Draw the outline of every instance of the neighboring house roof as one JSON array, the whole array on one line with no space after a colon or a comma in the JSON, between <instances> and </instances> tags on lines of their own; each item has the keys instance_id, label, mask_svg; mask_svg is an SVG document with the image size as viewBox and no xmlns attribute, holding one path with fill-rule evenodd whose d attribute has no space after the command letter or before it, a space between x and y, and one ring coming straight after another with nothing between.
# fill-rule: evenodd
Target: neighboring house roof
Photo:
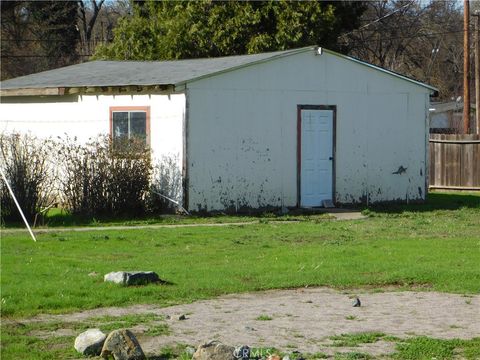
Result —
<instances>
[{"instance_id":1,"label":"neighboring house roof","mask_svg":"<svg viewBox=\"0 0 480 360\"><path fill-rule=\"evenodd\" d=\"M450 111L462 111L463 109L463 102L459 102L453 101L452 102L448 102L442 103L443 102L431 103L430 106L430 110L429 108L430 113L442 113ZM472 102L470 106L471 109L475 109L476 105Z\"/></svg>"},{"instance_id":2,"label":"neighboring house roof","mask_svg":"<svg viewBox=\"0 0 480 360\"><path fill-rule=\"evenodd\" d=\"M308 51L323 51L315 46L304 48L266 53L225 57L168 61L93 61L42 72L7 80L0 82L2 93L7 94L9 90L27 89L105 87L138 86L178 86L191 81L278 58ZM347 56L323 49L326 52L373 68L435 91L435 88L412 79Z\"/></svg>"}]
</instances>

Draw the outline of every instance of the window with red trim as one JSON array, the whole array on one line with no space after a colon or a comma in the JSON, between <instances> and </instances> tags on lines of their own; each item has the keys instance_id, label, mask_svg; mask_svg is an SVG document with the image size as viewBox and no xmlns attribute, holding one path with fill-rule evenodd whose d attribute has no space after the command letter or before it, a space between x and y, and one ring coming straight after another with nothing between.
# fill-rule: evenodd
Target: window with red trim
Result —
<instances>
[{"instance_id":1,"label":"window with red trim","mask_svg":"<svg viewBox=\"0 0 480 360\"><path fill-rule=\"evenodd\" d=\"M144 142L145 146L148 146L150 142L150 107L110 107L110 132L114 146L127 140L135 139Z\"/></svg>"}]
</instances>

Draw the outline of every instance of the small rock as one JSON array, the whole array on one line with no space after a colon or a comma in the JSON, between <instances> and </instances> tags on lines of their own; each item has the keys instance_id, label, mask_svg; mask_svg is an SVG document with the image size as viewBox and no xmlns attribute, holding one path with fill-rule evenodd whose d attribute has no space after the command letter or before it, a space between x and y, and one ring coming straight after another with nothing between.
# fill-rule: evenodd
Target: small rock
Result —
<instances>
[{"instance_id":1,"label":"small rock","mask_svg":"<svg viewBox=\"0 0 480 360\"><path fill-rule=\"evenodd\" d=\"M92 272L88 274L88 276L93 277L95 277L99 275L97 272Z\"/></svg>"},{"instance_id":2,"label":"small rock","mask_svg":"<svg viewBox=\"0 0 480 360\"><path fill-rule=\"evenodd\" d=\"M120 271L116 272L110 272L104 276L104 282L112 282L123 285L127 286L134 285L144 285L150 283L154 283L159 282L166 283L165 281L161 280L156 272L150 271L135 271L133 272Z\"/></svg>"},{"instance_id":3,"label":"small rock","mask_svg":"<svg viewBox=\"0 0 480 360\"><path fill-rule=\"evenodd\" d=\"M352 307L359 307L361 306L361 302L359 298L357 297L355 297L355 298L352 305L354 306Z\"/></svg>"},{"instance_id":4,"label":"small rock","mask_svg":"<svg viewBox=\"0 0 480 360\"><path fill-rule=\"evenodd\" d=\"M289 355L285 355L282 359L283 360L290 360L290 356Z\"/></svg>"},{"instance_id":5,"label":"small rock","mask_svg":"<svg viewBox=\"0 0 480 360\"><path fill-rule=\"evenodd\" d=\"M225 345L217 341L212 341L198 347L197 351L194 354L192 360L237 360L234 354L235 348L232 346Z\"/></svg>"},{"instance_id":6,"label":"small rock","mask_svg":"<svg viewBox=\"0 0 480 360\"><path fill-rule=\"evenodd\" d=\"M184 315L179 316L178 320L186 320L187 319L186 315L182 314Z\"/></svg>"},{"instance_id":7,"label":"small rock","mask_svg":"<svg viewBox=\"0 0 480 360\"><path fill-rule=\"evenodd\" d=\"M241 359L246 360L250 358L250 347L246 345L243 345L242 347L236 348L234 354L237 359Z\"/></svg>"},{"instance_id":8,"label":"small rock","mask_svg":"<svg viewBox=\"0 0 480 360\"><path fill-rule=\"evenodd\" d=\"M115 330L110 333L105 341L100 355L105 359L108 359L111 355L116 360L144 360L145 356L143 350L142 350L138 341L131 331L124 329L119 330Z\"/></svg>"},{"instance_id":9,"label":"small rock","mask_svg":"<svg viewBox=\"0 0 480 360\"><path fill-rule=\"evenodd\" d=\"M80 353L86 356L98 356L101 351L106 338L106 335L99 329L89 329L76 337L74 344L75 349Z\"/></svg>"},{"instance_id":10,"label":"small rock","mask_svg":"<svg viewBox=\"0 0 480 360\"><path fill-rule=\"evenodd\" d=\"M250 331L256 331L253 327L247 326L245 326L245 330Z\"/></svg>"},{"instance_id":11,"label":"small rock","mask_svg":"<svg viewBox=\"0 0 480 360\"><path fill-rule=\"evenodd\" d=\"M189 356L193 356L193 355L195 352L196 351L194 347L188 346L185 349L185 354L186 352Z\"/></svg>"},{"instance_id":12,"label":"small rock","mask_svg":"<svg viewBox=\"0 0 480 360\"><path fill-rule=\"evenodd\" d=\"M307 300L306 303L313 303L313 301L311 300Z\"/></svg>"}]
</instances>

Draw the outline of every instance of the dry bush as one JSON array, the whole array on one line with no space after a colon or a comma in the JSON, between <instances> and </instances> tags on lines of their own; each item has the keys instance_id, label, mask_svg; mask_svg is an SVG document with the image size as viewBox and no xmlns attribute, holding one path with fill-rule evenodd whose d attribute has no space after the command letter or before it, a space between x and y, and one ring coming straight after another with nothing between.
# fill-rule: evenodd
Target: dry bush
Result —
<instances>
[{"instance_id":1,"label":"dry bush","mask_svg":"<svg viewBox=\"0 0 480 360\"><path fill-rule=\"evenodd\" d=\"M153 174L149 194L147 198L147 208L150 213L168 213L174 212L177 207L175 204L161 196L162 195L174 200L181 205L182 183L182 176L180 168L178 166L178 156L165 156L153 167Z\"/></svg>"},{"instance_id":2,"label":"dry bush","mask_svg":"<svg viewBox=\"0 0 480 360\"><path fill-rule=\"evenodd\" d=\"M149 149L146 149L144 143L133 140L124 141L120 147L117 142L114 148L109 136L100 136L80 145L75 138L60 139L58 155L61 166L59 182L65 208L73 214L87 217L127 215L138 215L144 212L144 195L148 188L152 169Z\"/></svg>"},{"instance_id":3,"label":"dry bush","mask_svg":"<svg viewBox=\"0 0 480 360\"><path fill-rule=\"evenodd\" d=\"M55 144L50 140L41 140L29 135L23 135L15 134L0 134L0 144L1 160L0 165L28 221L33 221L37 213L44 208L50 206L55 197L54 180L54 167L50 161L52 152ZM3 180L0 180L1 212L2 222L21 220L20 214L16 208L15 204Z\"/></svg>"}]
</instances>

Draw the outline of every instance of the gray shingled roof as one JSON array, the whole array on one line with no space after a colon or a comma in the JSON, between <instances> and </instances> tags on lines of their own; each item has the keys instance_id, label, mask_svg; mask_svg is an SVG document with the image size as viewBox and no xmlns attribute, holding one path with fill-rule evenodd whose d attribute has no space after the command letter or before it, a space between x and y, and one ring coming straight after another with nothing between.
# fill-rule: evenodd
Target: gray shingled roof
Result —
<instances>
[{"instance_id":1,"label":"gray shingled roof","mask_svg":"<svg viewBox=\"0 0 480 360\"><path fill-rule=\"evenodd\" d=\"M0 82L1 89L49 88L62 87L90 87L138 85L142 86L155 85L176 85L184 83L190 80L210 75L250 64L264 61L274 58L288 55L313 49L313 47L299 49L258 54L215 58L170 61L93 61L29 75Z\"/></svg>"},{"instance_id":2,"label":"gray shingled roof","mask_svg":"<svg viewBox=\"0 0 480 360\"><path fill-rule=\"evenodd\" d=\"M7 80L0 82L0 90L60 88L123 86L157 86L180 85L193 80L281 57L314 50L316 46L275 52L214 58L168 61L93 61ZM348 56L343 55L323 48L327 53L361 64L427 88L437 92L436 88L407 77Z\"/></svg>"}]
</instances>

